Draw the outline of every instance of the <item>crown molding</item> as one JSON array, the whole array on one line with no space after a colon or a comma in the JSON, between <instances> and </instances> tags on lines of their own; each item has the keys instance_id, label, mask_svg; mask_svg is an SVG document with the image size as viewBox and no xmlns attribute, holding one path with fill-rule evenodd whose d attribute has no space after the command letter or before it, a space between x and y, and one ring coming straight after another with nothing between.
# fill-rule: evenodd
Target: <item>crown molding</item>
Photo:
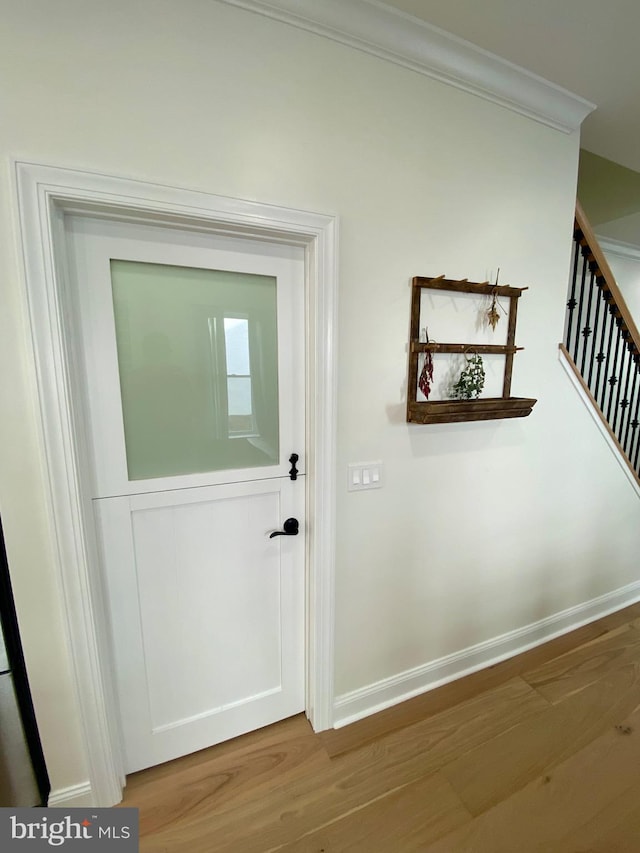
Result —
<instances>
[{"instance_id":1,"label":"crown molding","mask_svg":"<svg viewBox=\"0 0 640 853\"><path fill-rule=\"evenodd\" d=\"M636 261L640 261L640 245L625 242L606 237L596 235L600 247L605 253L615 255L619 257Z\"/></svg>"},{"instance_id":2,"label":"crown molding","mask_svg":"<svg viewBox=\"0 0 640 853\"><path fill-rule=\"evenodd\" d=\"M595 108L594 104L522 68L426 22L375 0L220 0L226 3L314 33L386 60L490 101L529 118L566 133L578 130L582 122Z\"/></svg>"}]
</instances>

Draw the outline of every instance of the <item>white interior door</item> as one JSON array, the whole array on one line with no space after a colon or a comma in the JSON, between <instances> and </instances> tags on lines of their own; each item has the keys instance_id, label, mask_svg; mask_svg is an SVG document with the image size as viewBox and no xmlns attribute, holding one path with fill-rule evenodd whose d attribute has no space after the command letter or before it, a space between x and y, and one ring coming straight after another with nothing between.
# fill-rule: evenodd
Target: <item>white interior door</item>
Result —
<instances>
[{"instance_id":1,"label":"white interior door","mask_svg":"<svg viewBox=\"0 0 640 853\"><path fill-rule=\"evenodd\" d=\"M160 763L304 710L304 641L305 515L304 263L303 249L162 226L69 215L65 220L70 276L69 310L76 312L77 352L86 411L93 481L91 485L110 613L126 772ZM275 536L292 517L299 522L299 534ZM290 479L292 453L297 454L297 480Z\"/></svg>"}]
</instances>

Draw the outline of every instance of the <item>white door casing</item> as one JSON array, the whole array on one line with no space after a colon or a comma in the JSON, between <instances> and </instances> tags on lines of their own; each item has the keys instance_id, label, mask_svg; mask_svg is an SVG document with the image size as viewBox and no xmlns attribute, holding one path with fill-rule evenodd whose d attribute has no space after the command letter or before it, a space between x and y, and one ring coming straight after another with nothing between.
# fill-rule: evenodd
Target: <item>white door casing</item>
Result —
<instances>
[{"instance_id":1,"label":"white door casing","mask_svg":"<svg viewBox=\"0 0 640 853\"><path fill-rule=\"evenodd\" d=\"M310 534L307 550L307 664L306 711L316 731L332 724L334 507L335 472L336 316L336 217L328 216L84 172L17 162L15 171L25 272L25 288L31 325L50 493L50 515L57 542L56 567L63 587L70 653L78 692L90 777L91 802L98 806L113 805L122 798L123 770L118 732L113 725L115 693L102 581L97 570L96 530L88 505L88 450L83 438L83 417L73 371L76 356L69 332L62 219L65 213L100 214L125 221L156 222L301 246L305 248L307 319L307 511Z\"/></svg>"},{"instance_id":2,"label":"white door casing","mask_svg":"<svg viewBox=\"0 0 640 853\"><path fill-rule=\"evenodd\" d=\"M126 774L163 762L304 711L304 591L305 527L304 254L301 247L93 217L66 216L70 306L76 310L85 407L89 414L93 504L98 526L104 584L107 595ZM247 372L251 390L226 400L233 370ZM292 515L301 524L296 537L269 537ZM298 455L296 481L289 478L291 451Z\"/></svg>"}]
</instances>

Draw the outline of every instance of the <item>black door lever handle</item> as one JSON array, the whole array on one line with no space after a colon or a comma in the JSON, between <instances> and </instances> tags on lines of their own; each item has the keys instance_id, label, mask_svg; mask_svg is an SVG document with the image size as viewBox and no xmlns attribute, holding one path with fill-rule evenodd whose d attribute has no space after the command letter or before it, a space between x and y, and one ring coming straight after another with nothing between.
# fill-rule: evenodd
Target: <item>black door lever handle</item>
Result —
<instances>
[{"instance_id":1,"label":"black door lever handle","mask_svg":"<svg viewBox=\"0 0 640 853\"><path fill-rule=\"evenodd\" d=\"M283 531L275 531L270 534L269 538L273 538L280 535L289 536L296 536L299 532L299 521L295 518L287 518L283 524Z\"/></svg>"}]
</instances>

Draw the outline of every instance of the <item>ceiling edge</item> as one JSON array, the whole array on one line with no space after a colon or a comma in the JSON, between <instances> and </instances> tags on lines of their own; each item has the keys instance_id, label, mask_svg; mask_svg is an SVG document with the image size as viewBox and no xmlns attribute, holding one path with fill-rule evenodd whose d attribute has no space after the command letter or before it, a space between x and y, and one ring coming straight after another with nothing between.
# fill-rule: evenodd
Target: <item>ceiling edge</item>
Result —
<instances>
[{"instance_id":1,"label":"ceiling edge","mask_svg":"<svg viewBox=\"0 0 640 853\"><path fill-rule=\"evenodd\" d=\"M245 9L317 34L381 58L485 99L565 133L577 131L585 117L595 109L594 104L514 64L421 20L374 0L240 0L220 0L227 4Z\"/></svg>"},{"instance_id":2,"label":"ceiling edge","mask_svg":"<svg viewBox=\"0 0 640 853\"><path fill-rule=\"evenodd\" d=\"M601 249L607 254L612 254L622 258L631 259L636 261L640 261L640 245L616 240L612 238L600 236L596 235L597 239Z\"/></svg>"}]
</instances>

